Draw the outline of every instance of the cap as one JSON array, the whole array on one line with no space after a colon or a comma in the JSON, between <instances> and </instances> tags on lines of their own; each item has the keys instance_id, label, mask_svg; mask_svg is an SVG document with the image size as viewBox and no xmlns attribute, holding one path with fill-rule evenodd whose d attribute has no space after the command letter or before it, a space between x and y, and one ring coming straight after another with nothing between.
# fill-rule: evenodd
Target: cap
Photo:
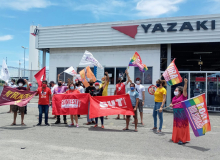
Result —
<instances>
[{"instance_id":1,"label":"cap","mask_svg":"<svg viewBox=\"0 0 220 160\"><path fill-rule=\"evenodd\" d=\"M136 79L137 80L141 80L138 76Z\"/></svg>"},{"instance_id":2,"label":"cap","mask_svg":"<svg viewBox=\"0 0 220 160\"><path fill-rule=\"evenodd\" d=\"M89 83L94 83L93 79L90 79Z\"/></svg>"},{"instance_id":3,"label":"cap","mask_svg":"<svg viewBox=\"0 0 220 160\"><path fill-rule=\"evenodd\" d=\"M95 86L100 84L97 82L96 81Z\"/></svg>"},{"instance_id":4,"label":"cap","mask_svg":"<svg viewBox=\"0 0 220 160\"><path fill-rule=\"evenodd\" d=\"M79 80L77 79L75 79L75 82Z\"/></svg>"}]
</instances>

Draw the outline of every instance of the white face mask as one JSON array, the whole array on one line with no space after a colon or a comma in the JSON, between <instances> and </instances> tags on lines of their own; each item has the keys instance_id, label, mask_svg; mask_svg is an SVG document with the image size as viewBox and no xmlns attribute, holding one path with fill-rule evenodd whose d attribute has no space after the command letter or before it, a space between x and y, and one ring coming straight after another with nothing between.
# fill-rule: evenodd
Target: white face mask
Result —
<instances>
[{"instance_id":1,"label":"white face mask","mask_svg":"<svg viewBox=\"0 0 220 160\"><path fill-rule=\"evenodd\" d=\"M140 81L136 81L136 84L140 84Z\"/></svg>"},{"instance_id":2,"label":"white face mask","mask_svg":"<svg viewBox=\"0 0 220 160\"><path fill-rule=\"evenodd\" d=\"M176 96L180 93L178 91L174 91L174 95Z\"/></svg>"},{"instance_id":3,"label":"white face mask","mask_svg":"<svg viewBox=\"0 0 220 160\"><path fill-rule=\"evenodd\" d=\"M99 89L99 86L95 86L96 89Z\"/></svg>"},{"instance_id":4,"label":"white face mask","mask_svg":"<svg viewBox=\"0 0 220 160\"><path fill-rule=\"evenodd\" d=\"M21 87L23 86L23 83L20 83L18 84L20 88Z\"/></svg>"}]
</instances>

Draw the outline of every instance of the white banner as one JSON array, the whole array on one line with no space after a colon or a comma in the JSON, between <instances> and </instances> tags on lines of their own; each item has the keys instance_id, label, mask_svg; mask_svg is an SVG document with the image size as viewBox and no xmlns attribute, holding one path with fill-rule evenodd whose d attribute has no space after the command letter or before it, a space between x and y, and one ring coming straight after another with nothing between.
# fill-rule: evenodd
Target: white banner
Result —
<instances>
[{"instance_id":1,"label":"white banner","mask_svg":"<svg viewBox=\"0 0 220 160\"><path fill-rule=\"evenodd\" d=\"M10 78L9 72L6 64L5 60L3 60L1 71L0 79L1 79L8 83L8 82Z\"/></svg>"},{"instance_id":2,"label":"white banner","mask_svg":"<svg viewBox=\"0 0 220 160\"><path fill-rule=\"evenodd\" d=\"M77 74L73 67L72 66L70 67L66 70L64 72L70 75L75 76Z\"/></svg>"},{"instance_id":3,"label":"white banner","mask_svg":"<svg viewBox=\"0 0 220 160\"><path fill-rule=\"evenodd\" d=\"M91 67L96 66L102 69L103 69L102 65L98 62L90 52L86 50L82 58L80 63L78 64L81 65L88 66L89 65Z\"/></svg>"}]
</instances>

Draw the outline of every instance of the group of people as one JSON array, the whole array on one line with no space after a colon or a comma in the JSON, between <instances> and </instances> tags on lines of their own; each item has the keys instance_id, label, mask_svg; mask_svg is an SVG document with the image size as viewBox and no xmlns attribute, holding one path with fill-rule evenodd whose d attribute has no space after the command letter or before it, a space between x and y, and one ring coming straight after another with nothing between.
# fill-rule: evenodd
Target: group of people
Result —
<instances>
[{"instance_id":1,"label":"group of people","mask_svg":"<svg viewBox=\"0 0 220 160\"><path fill-rule=\"evenodd\" d=\"M77 78L73 84L68 78L68 86L64 85L63 81L59 79L59 74L58 77L58 82L57 86L54 81L49 82L50 89L46 80L42 81L41 87L38 87L36 96L39 96L38 106L39 110L39 119L38 126L42 124L42 114L45 113L45 125L49 126L48 119L49 106L52 105L52 99L53 95L58 94L88 93L92 96L108 96L108 91L109 79L108 72L105 72L105 75L102 79L101 85L97 82L89 81L89 86L85 89L83 85ZM170 107L173 107L174 114L173 131L172 139L174 143L182 144L190 141L189 123L182 106L180 102L187 99L187 79L184 79L184 87L177 87L174 92L175 97L172 100ZM137 110L139 109L140 114L141 124L144 125L143 120L143 108L145 100L145 87L141 83L141 79L136 77L136 83L132 82L126 69L125 73L127 77L127 82L122 82L123 77L119 77L114 94L115 95L121 95L126 94L126 87L130 82L130 90L127 92L130 96L131 101L134 111L134 121L131 123L135 124L135 132L137 132L138 117ZM165 104L166 100L166 89L164 88L166 85L166 81L160 79L156 81L156 89L151 89L150 92L154 95L155 105L153 110L153 114L154 126L152 130L159 134L162 132L163 118L163 108ZM14 80L11 81L11 84L5 84L11 87L16 88L20 90L30 90L27 80L19 79L17 82L18 88L15 84ZM14 120L12 125L16 125L17 110L21 112L21 124L25 125L23 121L24 119L24 115L25 107L20 107L13 105L9 107L14 113ZM89 116L87 114L87 121L86 125L94 124L94 127L98 127L98 118L100 118L101 122L101 128L105 129L104 128L104 117L97 117L95 119L89 119ZM71 124L68 126L74 126L74 119L77 127L79 127L78 120L79 115L70 115L71 120ZM123 118L126 120L126 127L122 130L129 130L130 115ZM57 115L53 117L56 118L55 124L61 123L60 116L62 115ZM63 115L64 124L68 124L67 123L66 115ZM159 128L157 128L157 115L159 118ZM120 114L115 118L120 120ZM89 107L88 112L89 114Z\"/></svg>"}]
</instances>

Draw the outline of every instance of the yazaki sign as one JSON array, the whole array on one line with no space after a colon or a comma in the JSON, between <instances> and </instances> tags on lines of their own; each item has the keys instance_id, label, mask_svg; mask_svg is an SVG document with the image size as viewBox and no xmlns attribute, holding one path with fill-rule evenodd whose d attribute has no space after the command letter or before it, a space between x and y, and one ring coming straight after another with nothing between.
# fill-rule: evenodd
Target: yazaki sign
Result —
<instances>
[{"instance_id":1,"label":"yazaki sign","mask_svg":"<svg viewBox=\"0 0 220 160\"><path fill-rule=\"evenodd\" d=\"M165 25L160 23L150 24L141 24L141 26L146 34L149 32L155 33L156 32L162 32L160 33L167 32L175 32L179 31L181 32L185 30L191 31L198 30L210 30L208 29L214 30L216 25L216 21L214 20L205 20L203 21L196 21L196 25L197 26L193 27L192 22L185 22L181 23L180 28L177 27L178 23L176 22L168 23ZM130 25L128 26L114 26L110 27L131 37L135 39L135 37L138 31L137 30L137 29L139 25ZM163 28L167 28L166 30ZM193 23L195 23L194 21Z\"/></svg>"}]
</instances>

